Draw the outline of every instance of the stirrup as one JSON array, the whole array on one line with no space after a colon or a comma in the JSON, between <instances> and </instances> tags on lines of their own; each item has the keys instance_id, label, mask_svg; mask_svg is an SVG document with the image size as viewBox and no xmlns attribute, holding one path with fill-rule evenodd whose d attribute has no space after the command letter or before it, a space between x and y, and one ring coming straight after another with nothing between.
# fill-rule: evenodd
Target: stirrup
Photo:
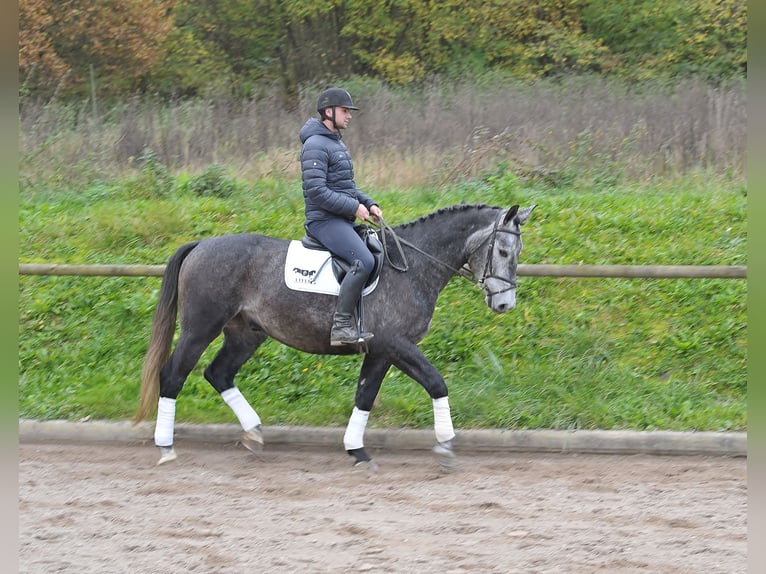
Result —
<instances>
[{"instance_id":1,"label":"stirrup","mask_svg":"<svg viewBox=\"0 0 766 574\"><path fill-rule=\"evenodd\" d=\"M355 338L343 338L345 337L333 338L331 337L330 345L333 346L356 345L366 343L374 337L374 334L366 332L356 334Z\"/></svg>"}]
</instances>

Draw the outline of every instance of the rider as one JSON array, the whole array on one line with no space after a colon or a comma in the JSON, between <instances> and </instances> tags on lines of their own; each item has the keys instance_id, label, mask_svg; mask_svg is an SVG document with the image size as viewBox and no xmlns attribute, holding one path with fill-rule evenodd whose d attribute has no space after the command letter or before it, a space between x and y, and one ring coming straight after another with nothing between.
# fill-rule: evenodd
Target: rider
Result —
<instances>
[{"instance_id":1,"label":"rider","mask_svg":"<svg viewBox=\"0 0 766 574\"><path fill-rule=\"evenodd\" d=\"M347 148L341 138L341 130L348 128L355 107L348 91L335 87L322 91L317 100L318 117L309 118L298 134L302 143L301 158L302 184L305 203L305 228L308 234L318 240L332 253L351 265L341 284L334 314L330 340L330 345L337 346L365 341L373 337L372 333L360 332L354 320L354 312L368 278L374 267L374 259L365 243L354 229L355 218L365 221L371 216L380 222L382 211L376 202L357 188L354 179L352 160Z\"/></svg>"}]
</instances>

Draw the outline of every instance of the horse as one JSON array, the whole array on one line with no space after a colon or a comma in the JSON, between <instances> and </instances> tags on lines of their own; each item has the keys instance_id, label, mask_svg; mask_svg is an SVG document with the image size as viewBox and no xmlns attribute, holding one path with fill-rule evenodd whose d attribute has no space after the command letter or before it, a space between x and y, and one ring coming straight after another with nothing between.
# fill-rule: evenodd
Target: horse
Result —
<instances>
[{"instance_id":1,"label":"horse","mask_svg":"<svg viewBox=\"0 0 766 574\"><path fill-rule=\"evenodd\" d=\"M375 289L363 297L365 328L375 335L361 347L357 345L330 346L330 334L335 298L332 294L302 292L286 287L284 269L290 240L253 233L230 234L205 238L182 245L169 259L165 268L143 365L139 405L133 420L134 424L150 416L156 405L155 444L160 450L159 465L178 458L173 445L176 401L185 381L207 347L223 332L223 343L211 363L204 369L204 377L233 411L243 430L241 444L256 454L264 447L261 418L233 382L237 373L268 337L303 352L324 355L363 354L352 410L343 437L344 448L353 458L353 466L372 462L364 446L364 434L369 416L385 375L392 365L421 385L432 399L436 443L432 450L438 462L447 467L456 460L452 441L455 436L445 380L417 346L430 329L438 295L455 275L466 277L483 288L485 303L494 313L504 313L516 307L516 270L522 248L521 229L536 205L522 209L516 204L507 209L483 204L460 204L441 209L399 226L380 225L381 239L386 255ZM390 257L391 241L397 245L401 262L395 264ZM171 351L177 321L181 327L175 348Z\"/></svg>"}]
</instances>

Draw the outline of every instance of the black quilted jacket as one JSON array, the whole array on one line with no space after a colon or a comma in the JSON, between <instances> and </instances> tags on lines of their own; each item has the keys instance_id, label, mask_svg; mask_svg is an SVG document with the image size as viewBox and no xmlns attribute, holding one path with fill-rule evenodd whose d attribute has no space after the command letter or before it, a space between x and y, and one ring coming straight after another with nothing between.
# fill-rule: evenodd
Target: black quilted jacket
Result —
<instances>
[{"instance_id":1,"label":"black quilted jacket","mask_svg":"<svg viewBox=\"0 0 766 574\"><path fill-rule=\"evenodd\" d=\"M339 217L354 221L356 211L360 202L369 209L376 202L355 187L352 159L347 148L338 134L331 131L317 117L309 119L300 130L299 136L303 146L301 152L302 186L305 203L305 214L307 222Z\"/></svg>"}]
</instances>

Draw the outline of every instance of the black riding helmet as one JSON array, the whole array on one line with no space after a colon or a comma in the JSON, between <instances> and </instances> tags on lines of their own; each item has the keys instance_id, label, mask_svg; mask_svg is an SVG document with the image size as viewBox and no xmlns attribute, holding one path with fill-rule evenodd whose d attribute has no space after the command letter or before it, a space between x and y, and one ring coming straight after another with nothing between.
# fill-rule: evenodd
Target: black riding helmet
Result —
<instances>
[{"instance_id":1,"label":"black riding helmet","mask_svg":"<svg viewBox=\"0 0 766 574\"><path fill-rule=\"evenodd\" d=\"M353 105L352 99L349 92L341 88L333 87L322 92L319 96L317 102L317 111L322 115L323 110L329 107L339 106L354 110L358 110L359 108Z\"/></svg>"},{"instance_id":2,"label":"black riding helmet","mask_svg":"<svg viewBox=\"0 0 766 574\"><path fill-rule=\"evenodd\" d=\"M334 106L344 107L353 110L358 110L359 108L353 105L353 101L349 92L341 88L333 87L322 92L319 96L317 102L317 110L323 120L326 118L331 119L335 128L340 130L335 122ZM333 108L332 115L326 116L324 111L328 108Z\"/></svg>"}]
</instances>

